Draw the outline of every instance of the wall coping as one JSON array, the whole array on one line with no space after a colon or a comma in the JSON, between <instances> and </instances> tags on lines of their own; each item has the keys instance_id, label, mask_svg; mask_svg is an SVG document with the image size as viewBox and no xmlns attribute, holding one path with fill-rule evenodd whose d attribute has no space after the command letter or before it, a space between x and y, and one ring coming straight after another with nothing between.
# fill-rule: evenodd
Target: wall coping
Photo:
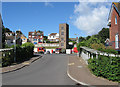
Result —
<instances>
[{"instance_id":1,"label":"wall coping","mask_svg":"<svg viewBox=\"0 0 120 87\"><path fill-rule=\"evenodd\" d=\"M0 52L4 51L8 51L14 49L12 48L7 48L5 49L0 49Z\"/></svg>"},{"instance_id":2,"label":"wall coping","mask_svg":"<svg viewBox=\"0 0 120 87\"><path fill-rule=\"evenodd\" d=\"M119 57L120 57L120 55L113 54L109 53L103 52L93 49L86 47L79 47L85 50L94 54L97 54L106 56Z\"/></svg>"}]
</instances>

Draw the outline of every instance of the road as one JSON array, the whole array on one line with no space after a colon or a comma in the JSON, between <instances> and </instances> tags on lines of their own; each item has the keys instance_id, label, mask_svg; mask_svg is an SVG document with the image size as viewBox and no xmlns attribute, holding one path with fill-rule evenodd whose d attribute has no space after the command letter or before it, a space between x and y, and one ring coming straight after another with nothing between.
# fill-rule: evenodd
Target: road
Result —
<instances>
[{"instance_id":1,"label":"road","mask_svg":"<svg viewBox=\"0 0 120 87\"><path fill-rule=\"evenodd\" d=\"M44 56L40 59L36 61L29 66L28 66L16 71L8 73L2 75L2 84L5 85L75 85L76 83L70 79L67 75L67 67L68 59L68 55L62 54L49 54L45 55L42 55Z\"/></svg>"}]
</instances>

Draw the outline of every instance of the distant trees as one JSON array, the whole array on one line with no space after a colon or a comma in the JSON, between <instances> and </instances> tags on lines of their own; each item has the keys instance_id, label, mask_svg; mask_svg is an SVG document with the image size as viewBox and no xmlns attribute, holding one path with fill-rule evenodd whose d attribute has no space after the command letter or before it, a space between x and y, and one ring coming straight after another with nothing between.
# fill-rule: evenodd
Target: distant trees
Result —
<instances>
[{"instance_id":1,"label":"distant trees","mask_svg":"<svg viewBox=\"0 0 120 87\"><path fill-rule=\"evenodd\" d=\"M85 38L81 36L80 38L79 36L79 42L81 42L85 40Z\"/></svg>"},{"instance_id":2,"label":"distant trees","mask_svg":"<svg viewBox=\"0 0 120 87\"><path fill-rule=\"evenodd\" d=\"M99 40L100 38L101 43L105 43L105 41L108 37L109 39L109 28L103 28L98 34Z\"/></svg>"},{"instance_id":3,"label":"distant trees","mask_svg":"<svg viewBox=\"0 0 120 87\"><path fill-rule=\"evenodd\" d=\"M5 29L6 31L5 27L2 27L2 48L5 48Z\"/></svg>"},{"instance_id":4,"label":"distant trees","mask_svg":"<svg viewBox=\"0 0 120 87\"><path fill-rule=\"evenodd\" d=\"M97 46L97 48L101 48L100 47L104 48L105 41L108 37L109 39L109 29L107 28L103 28L102 30L98 32L98 34L90 36L84 37L79 37L79 42L81 42L77 44L77 46L78 50L80 46L84 46L92 48L96 48L93 46ZM100 45L100 46L99 47L99 45Z\"/></svg>"}]
</instances>

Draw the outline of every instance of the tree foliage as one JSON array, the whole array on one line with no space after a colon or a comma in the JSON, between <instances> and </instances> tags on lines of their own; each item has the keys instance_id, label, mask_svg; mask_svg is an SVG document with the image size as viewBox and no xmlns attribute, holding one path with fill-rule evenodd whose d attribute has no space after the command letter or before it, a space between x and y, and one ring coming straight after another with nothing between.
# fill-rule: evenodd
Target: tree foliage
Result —
<instances>
[{"instance_id":1,"label":"tree foliage","mask_svg":"<svg viewBox=\"0 0 120 87\"><path fill-rule=\"evenodd\" d=\"M101 42L101 43L105 43L105 41L108 37L109 39L109 29L107 28L103 28L99 33L98 31L98 36Z\"/></svg>"}]
</instances>

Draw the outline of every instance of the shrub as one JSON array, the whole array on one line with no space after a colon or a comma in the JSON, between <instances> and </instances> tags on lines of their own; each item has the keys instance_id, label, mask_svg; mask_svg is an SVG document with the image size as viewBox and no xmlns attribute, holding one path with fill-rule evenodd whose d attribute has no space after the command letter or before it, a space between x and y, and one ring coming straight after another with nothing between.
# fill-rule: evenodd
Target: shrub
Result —
<instances>
[{"instance_id":1,"label":"shrub","mask_svg":"<svg viewBox=\"0 0 120 87\"><path fill-rule=\"evenodd\" d=\"M113 57L103 56L99 55L98 58L99 59L93 58L94 59L90 58L88 61L88 66L94 75L98 76L103 77L109 80L120 82L120 66L119 68L120 65L119 60L120 62L120 57Z\"/></svg>"},{"instance_id":2,"label":"shrub","mask_svg":"<svg viewBox=\"0 0 120 87\"><path fill-rule=\"evenodd\" d=\"M98 44L99 43L93 43L93 45L92 43L90 47L93 49L97 49L95 50L101 49L105 49L105 47L102 43Z\"/></svg>"},{"instance_id":3,"label":"shrub","mask_svg":"<svg viewBox=\"0 0 120 87\"><path fill-rule=\"evenodd\" d=\"M118 51L117 51L110 47L105 47L107 48L98 48L97 50L108 53L118 54Z\"/></svg>"},{"instance_id":4,"label":"shrub","mask_svg":"<svg viewBox=\"0 0 120 87\"><path fill-rule=\"evenodd\" d=\"M66 49L62 48L61 51L63 53L67 52L66 51Z\"/></svg>"},{"instance_id":5,"label":"shrub","mask_svg":"<svg viewBox=\"0 0 120 87\"><path fill-rule=\"evenodd\" d=\"M14 62L22 62L29 59L33 56L33 52L34 46L33 44L28 42L28 43L23 44L22 46L18 45L16 45L16 54L14 53L14 49L9 51L4 51L3 53L4 55L2 57L2 66L6 66L11 65L14 61L14 56L16 56L16 61ZM14 48L14 44L12 47Z\"/></svg>"}]
</instances>

